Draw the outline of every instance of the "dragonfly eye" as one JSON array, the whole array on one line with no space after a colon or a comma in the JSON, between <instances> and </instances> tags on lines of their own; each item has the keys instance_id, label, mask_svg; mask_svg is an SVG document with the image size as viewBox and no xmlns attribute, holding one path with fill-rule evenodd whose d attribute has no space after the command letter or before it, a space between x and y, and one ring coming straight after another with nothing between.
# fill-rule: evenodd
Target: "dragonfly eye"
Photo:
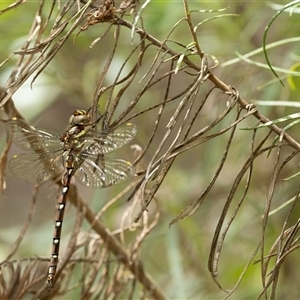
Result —
<instances>
[{"instance_id":1,"label":"dragonfly eye","mask_svg":"<svg viewBox=\"0 0 300 300\"><path fill-rule=\"evenodd\" d=\"M74 111L72 116L70 117L69 122L70 125L86 125L90 123L91 121L91 119L89 115L86 111L82 110L77 110L75 111Z\"/></svg>"}]
</instances>

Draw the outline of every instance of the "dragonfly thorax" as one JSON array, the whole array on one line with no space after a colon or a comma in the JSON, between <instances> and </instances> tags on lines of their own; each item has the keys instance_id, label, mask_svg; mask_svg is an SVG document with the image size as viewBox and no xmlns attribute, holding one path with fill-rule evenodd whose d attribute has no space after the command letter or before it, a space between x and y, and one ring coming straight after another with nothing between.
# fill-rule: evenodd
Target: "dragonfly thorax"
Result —
<instances>
[{"instance_id":1,"label":"dragonfly thorax","mask_svg":"<svg viewBox=\"0 0 300 300\"><path fill-rule=\"evenodd\" d=\"M80 125L74 125L65 132L61 137L61 144L64 151L69 150L75 150L79 151L83 146L84 145L84 141L78 139L86 133L84 126Z\"/></svg>"}]
</instances>

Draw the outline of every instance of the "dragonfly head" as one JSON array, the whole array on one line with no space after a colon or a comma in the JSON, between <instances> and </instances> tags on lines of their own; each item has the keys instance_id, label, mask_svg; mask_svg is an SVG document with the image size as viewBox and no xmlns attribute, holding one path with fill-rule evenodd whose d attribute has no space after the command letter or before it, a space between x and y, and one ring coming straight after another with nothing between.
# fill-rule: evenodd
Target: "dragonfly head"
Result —
<instances>
[{"instance_id":1,"label":"dragonfly head","mask_svg":"<svg viewBox=\"0 0 300 300\"><path fill-rule=\"evenodd\" d=\"M81 110L77 109L78 110L75 110L69 120L69 124L72 125L87 125L91 123L91 118L89 114L85 110Z\"/></svg>"}]
</instances>

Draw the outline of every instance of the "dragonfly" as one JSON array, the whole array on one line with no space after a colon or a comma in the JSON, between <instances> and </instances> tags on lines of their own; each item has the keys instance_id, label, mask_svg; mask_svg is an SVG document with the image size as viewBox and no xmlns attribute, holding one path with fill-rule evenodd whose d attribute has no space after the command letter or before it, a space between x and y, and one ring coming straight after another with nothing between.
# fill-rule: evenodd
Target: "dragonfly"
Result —
<instances>
[{"instance_id":1,"label":"dragonfly","mask_svg":"<svg viewBox=\"0 0 300 300\"><path fill-rule=\"evenodd\" d=\"M40 184L51 179L55 179L61 176L62 188L61 194L58 199L53 236L51 255L47 277L48 287L53 286L57 268L63 219L68 193L73 176L80 183L85 186L93 188L103 188L120 183L124 182L134 177L135 173L133 165L129 162L122 159L106 156L106 154L114 151L128 143L135 137L137 130L135 125L131 123L126 124L113 130L108 129L102 131L95 129L97 121L93 123L88 111L76 109L73 113L69 120L69 124L65 132L61 135L53 131L41 129L30 126L22 119L14 118L9 122L9 133L14 144L22 150L27 151L13 156L9 163L9 169L16 177L32 184Z\"/></svg>"}]
</instances>

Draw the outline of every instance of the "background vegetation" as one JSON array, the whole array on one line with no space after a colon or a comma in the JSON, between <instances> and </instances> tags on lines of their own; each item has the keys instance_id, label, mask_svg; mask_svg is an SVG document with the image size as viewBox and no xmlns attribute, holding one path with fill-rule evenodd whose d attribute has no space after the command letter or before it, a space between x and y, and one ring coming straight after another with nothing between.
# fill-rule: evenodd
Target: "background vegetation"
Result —
<instances>
[{"instance_id":1,"label":"background vegetation","mask_svg":"<svg viewBox=\"0 0 300 300\"><path fill-rule=\"evenodd\" d=\"M0 76L2 107L1 145L3 152L1 163L2 193L0 200L0 264L0 299L222 299L228 297L232 299L297 299L299 295L298 252L299 221L298 206L299 183L297 177L285 180L298 172L298 145L299 67L299 0L289 3L257 1L114 1L20 1L4 1L0 2ZM51 243L55 205L61 187L49 181L38 188L14 178L6 168L8 159L19 150L7 140L5 129L11 116L23 117L29 124L63 133L75 108L86 109L90 107L104 115L99 128L117 126L129 120L138 127L134 148L124 147L115 154L127 158L136 166L137 176L133 181L106 189L92 190L74 183L64 221L60 269L54 288L50 290L45 283ZM269 66L262 48L265 43ZM267 121L284 118L279 124ZM259 124L269 125L256 130Z\"/></svg>"}]
</instances>

